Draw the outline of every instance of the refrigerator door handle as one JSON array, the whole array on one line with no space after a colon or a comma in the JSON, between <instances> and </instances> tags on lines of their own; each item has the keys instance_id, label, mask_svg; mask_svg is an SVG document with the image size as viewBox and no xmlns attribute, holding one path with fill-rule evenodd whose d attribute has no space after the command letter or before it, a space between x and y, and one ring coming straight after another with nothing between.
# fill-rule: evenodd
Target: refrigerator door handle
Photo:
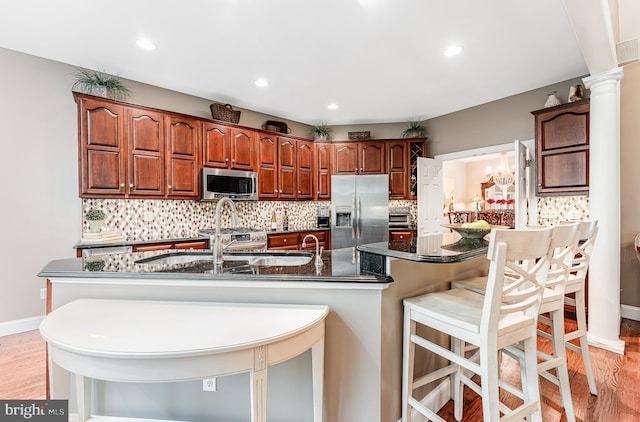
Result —
<instances>
[{"instance_id":1,"label":"refrigerator door handle","mask_svg":"<svg viewBox=\"0 0 640 422\"><path fill-rule=\"evenodd\" d=\"M356 239L356 225L357 217L356 200L356 196L354 195L353 194L352 199L351 215L352 231L352 239Z\"/></svg>"},{"instance_id":2,"label":"refrigerator door handle","mask_svg":"<svg viewBox=\"0 0 640 422\"><path fill-rule=\"evenodd\" d=\"M356 235L357 239L361 239L361 222L362 224L361 217L361 199L359 194L357 197L357 228Z\"/></svg>"}]
</instances>

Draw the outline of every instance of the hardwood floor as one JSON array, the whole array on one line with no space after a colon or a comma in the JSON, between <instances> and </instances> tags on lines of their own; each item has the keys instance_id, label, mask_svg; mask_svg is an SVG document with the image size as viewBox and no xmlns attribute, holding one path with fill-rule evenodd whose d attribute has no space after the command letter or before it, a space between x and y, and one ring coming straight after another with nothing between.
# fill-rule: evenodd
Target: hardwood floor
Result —
<instances>
[{"instance_id":1,"label":"hardwood floor","mask_svg":"<svg viewBox=\"0 0 640 422\"><path fill-rule=\"evenodd\" d=\"M567 351L569 365L572 394L577 420L585 422L635 422L640 420L640 322L623 319L621 326L621 339L626 342L625 355L621 355L591 347L591 356L597 382L598 396L592 396L589 391L580 355L571 351ZM0 399L45 399L45 344L36 330L0 338ZM545 422L566 421L560 400L558 388L544 379L540 379L543 399L543 418ZM464 422L482 421L482 404L480 398L465 388ZM513 379L519 379L519 371L517 363L508 358L504 358L501 369L504 374L513 375ZM448 403L439 414L448 421L454 421L452 402ZM540 340L540 349L549 350L549 343L545 340ZM575 322L567 319L567 325Z\"/></svg>"}]
</instances>

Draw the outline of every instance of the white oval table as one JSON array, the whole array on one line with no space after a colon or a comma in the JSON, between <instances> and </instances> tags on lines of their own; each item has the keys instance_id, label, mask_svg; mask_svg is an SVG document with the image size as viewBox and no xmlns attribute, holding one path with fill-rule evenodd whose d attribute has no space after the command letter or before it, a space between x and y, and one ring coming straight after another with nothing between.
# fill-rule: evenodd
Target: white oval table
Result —
<instances>
[{"instance_id":1,"label":"white oval table","mask_svg":"<svg viewBox=\"0 0 640 422\"><path fill-rule=\"evenodd\" d=\"M290 359L311 348L312 353L313 400L314 422L322 422L322 402L325 318L330 310L326 305L285 305L85 299L80 299L59 307L44 318L39 331L48 344L49 365L54 363L75 375L79 420L86 421L91 419L91 378L105 380L127 382L170 382L191 380L250 372L251 388L252 422L266 422L267 372L268 366Z\"/></svg>"}]
</instances>

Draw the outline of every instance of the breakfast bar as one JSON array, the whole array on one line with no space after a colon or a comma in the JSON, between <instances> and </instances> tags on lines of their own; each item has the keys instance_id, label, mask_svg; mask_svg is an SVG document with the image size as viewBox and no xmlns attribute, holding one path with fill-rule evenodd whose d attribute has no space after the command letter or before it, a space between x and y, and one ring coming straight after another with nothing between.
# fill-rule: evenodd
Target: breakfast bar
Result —
<instances>
[{"instance_id":1,"label":"breakfast bar","mask_svg":"<svg viewBox=\"0 0 640 422\"><path fill-rule=\"evenodd\" d=\"M189 252L150 252L55 260L48 264L39 275L47 279L49 312L78 299L140 300L328 306L330 310L325 322L324 382L323 406L325 421L394 421L400 418L402 326L402 299L432 291L448 289L451 281L487 273L486 243L465 244L455 232L421 237L405 241L383 242L322 252L322 266L316 266L313 258L301 265L277 265L287 260L247 258L248 264L227 254L221 272L211 268L207 256L184 258ZM220 377L216 393L202 392L202 382L193 381L165 384L118 383L101 380L93 380L93 391L99 413L130 417L183 420L250 420L250 395L245 374ZM313 421L312 362L310 351L269 368L269 386L267 420L298 421ZM55 394L70 390L68 372L54 365ZM160 404L147 401L152 397L166 397ZM427 356L422 357L425 367L432 365ZM200 328L206 334L207 325Z\"/></svg>"}]
</instances>

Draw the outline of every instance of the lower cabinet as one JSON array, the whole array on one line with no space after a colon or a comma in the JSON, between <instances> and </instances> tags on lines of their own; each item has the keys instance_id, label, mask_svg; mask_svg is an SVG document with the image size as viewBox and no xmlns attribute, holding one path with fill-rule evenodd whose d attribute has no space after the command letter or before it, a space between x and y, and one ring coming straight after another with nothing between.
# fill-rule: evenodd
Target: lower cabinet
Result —
<instances>
[{"instance_id":1,"label":"lower cabinet","mask_svg":"<svg viewBox=\"0 0 640 422\"><path fill-rule=\"evenodd\" d=\"M312 238L307 239L306 247L302 249L302 243L306 235L311 234L317 237L321 247L327 250L331 249L330 236L330 232L326 231L310 231L306 232L298 232L284 233L268 234L268 249L273 250L306 250L315 251L316 243L314 239Z\"/></svg>"},{"instance_id":2,"label":"lower cabinet","mask_svg":"<svg viewBox=\"0 0 640 422\"><path fill-rule=\"evenodd\" d=\"M196 240L194 241L174 241L136 244L131 247L131 252L142 252L162 250L178 250L201 249L209 249L209 240ZM88 249L97 249L95 246L90 248L86 247L78 247L76 250L76 257L83 257L83 250Z\"/></svg>"},{"instance_id":3,"label":"lower cabinet","mask_svg":"<svg viewBox=\"0 0 640 422\"><path fill-rule=\"evenodd\" d=\"M416 230L402 229L399 229L395 230L389 230L389 239L390 241L397 240L401 240L415 238L416 236Z\"/></svg>"}]
</instances>

